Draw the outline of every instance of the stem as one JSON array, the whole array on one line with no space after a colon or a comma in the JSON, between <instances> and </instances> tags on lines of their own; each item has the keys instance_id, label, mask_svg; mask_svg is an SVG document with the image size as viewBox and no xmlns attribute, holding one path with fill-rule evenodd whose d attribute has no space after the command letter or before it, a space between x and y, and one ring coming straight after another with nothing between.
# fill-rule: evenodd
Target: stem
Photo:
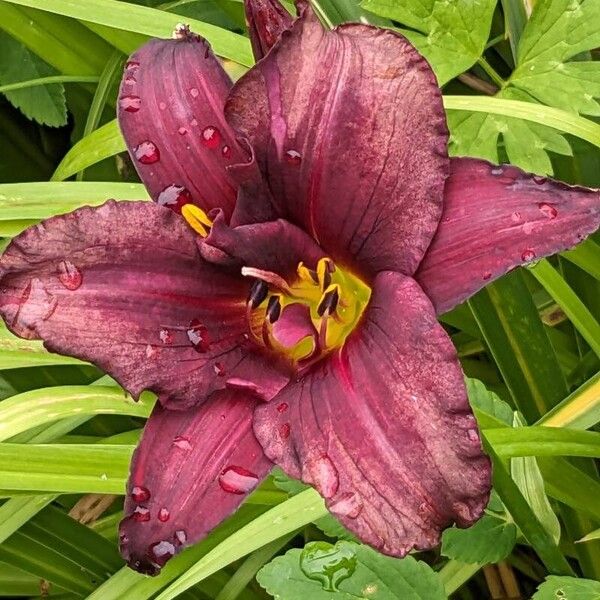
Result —
<instances>
[{"instance_id":1,"label":"stem","mask_svg":"<svg viewBox=\"0 0 600 600\"><path fill-rule=\"evenodd\" d=\"M458 78L464 84L473 89L487 95L494 96L498 90L497 87L469 73L464 73L458 76Z\"/></svg>"},{"instance_id":2,"label":"stem","mask_svg":"<svg viewBox=\"0 0 600 600\"><path fill-rule=\"evenodd\" d=\"M506 38L505 34L503 33L490 40L485 47L485 50L489 50L488 49L505 40Z\"/></svg>"},{"instance_id":3,"label":"stem","mask_svg":"<svg viewBox=\"0 0 600 600\"><path fill-rule=\"evenodd\" d=\"M65 83L93 83L98 82L99 77L95 76L77 76L58 75L54 76L51 76L8 84L0 87L0 93L4 93L16 90L50 84Z\"/></svg>"},{"instance_id":4,"label":"stem","mask_svg":"<svg viewBox=\"0 0 600 600\"><path fill-rule=\"evenodd\" d=\"M487 61L484 56L481 56L477 62L486 73L492 80L497 85L501 88L501 89L505 87L506 83L494 69Z\"/></svg>"}]
</instances>

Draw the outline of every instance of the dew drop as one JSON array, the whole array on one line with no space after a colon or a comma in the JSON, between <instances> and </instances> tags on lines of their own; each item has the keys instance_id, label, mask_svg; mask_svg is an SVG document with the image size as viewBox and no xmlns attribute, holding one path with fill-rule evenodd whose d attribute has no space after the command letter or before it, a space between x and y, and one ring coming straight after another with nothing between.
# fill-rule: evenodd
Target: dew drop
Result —
<instances>
[{"instance_id":1,"label":"dew drop","mask_svg":"<svg viewBox=\"0 0 600 600\"><path fill-rule=\"evenodd\" d=\"M124 95L119 100L119 105L121 109L127 112L134 113L138 112L141 107L141 98L137 96L133 95Z\"/></svg>"},{"instance_id":2,"label":"dew drop","mask_svg":"<svg viewBox=\"0 0 600 600\"><path fill-rule=\"evenodd\" d=\"M289 406L287 403L283 402L277 406L277 410L279 413L283 413L287 411L289 407Z\"/></svg>"},{"instance_id":3,"label":"dew drop","mask_svg":"<svg viewBox=\"0 0 600 600\"><path fill-rule=\"evenodd\" d=\"M192 198L190 192L184 186L172 184L164 189L158 196L157 201L159 205L165 206L179 213L185 204L192 203Z\"/></svg>"},{"instance_id":4,"label":"dew drop","mask_svg":"<svg viewBox=\"0 0 600 600\"><path fill-rule=\"evenodd\" d=\"M330 592L336 592L340 583L353 575L357 566L357 558L351 545L346 542L338 542L334 546L326 542L311 542L305 546L300 555L300 568L307 578L319 582L324 590Z\"/></svg>"},{"instance_id":5,"label":"dew drop","mask_svg":"<svg viewBox=\"0 0 600 600\"><path fill-rule=\"evenodd\" d=\"M148 359L153 358L157 353L157 351L155 347L149 344L148 343L145 350L145 354Z\"/></svg>"},{"instance_id":6,"label":"dew drop","mask_svg":"<svg viewBox=\"0 0 600 600\"><path fill-rule=\"evenodd\" d=\"M532 178L533 182L539 185L543 185L547 180L547 178L542 176L534 175Z\"/></svg>"},{"instance_id":7,"label":"dew drop","mask_svg":"<svg viewBox=\"0 0 600 600\"><path fill-rule=\"evenodd\" d=\"M173 343L173 336L169 329L165 328L162 328L159 333L159 337L161 342L166 345L169 345Z\"/></svg>"},{"instance_id":8,"label":"dew drop","mask_svg":"<svg viewBox=\"0 0 600 600\"><path fill-rule=\"evenodd\" d=\"M285 162L291 165L296 166L300 165L302 161L302 157L300 153L294 150L288 150L285 154Z\"/></svg>"},{"instance_id":9,"label":"dew drop","mask_svg":"<svg viewBox=\"0 0 600 600\"><path fill-rule=\"evenodd\" d=\"M188 438L183 436L176 436L173 441L173 445L180 449L188 451L192 449L192 446Z\"/></svg>"},{"instance_id":10,"label":"dew drop","mask_svg":"<svg viewBox=\"0 0 600 600\"><path fill-rule=\"evenodd\" d=\"M178 544L183 545L187 542L187 535L185 531L183 530L177 530L174 535L175 539L178 543Z\"/></svg>"},{"instance_id":11,"label":"dew drop","mask_svg":"<svg viewBox=\"0 0 600 600\"><path fill-rule=\"evenodd\" d=\"M132 499L136 502L140 503L149 500L151 496L150 492L147 488L140 486L135 486L132 490L131 495Z\"/></svg>"},{"instance_id":12,"label":"dew drop","mask_svg":"<svg viewBox=\"0 0 600 600\"><path fill-rule=\"evenodd\" d=\"M511 220L516 223L520 221L521 219L521 214L518 212L516 211L511 214Z\"/></svg>"},{"instance_id":13,"label":"dew drop","mask_svg":"<svg viewBox=\"0 0 600 600\"><path fill-rule=\"evenodd\" d=\"M339 478L337 470L328 456L323 455L317 458L307 461L305 467L312 478L316 486L324 498L330 498L334 496L337 491L339 484Z\"/></svg>"},{"instance_id":14,"label":"dew drop","mask_svg":"<svg viewBox=\"0 0 600 600\"><path fill-rule=\"evenodd\" d=\"M279 434L282 439L286 439L290 436L291 428L290 424L288 423L284 423L280 425L279 430Z\"/></svg>"},{"instance_id":15,"label":"dew drop","mask_svg":"<svg viewBox=\"0 0 600 600\"><path fill-rule=\"evenodd\" d=\"M163 541L165 540L152 544L149 548L149 553L154 563L159 566L164 566L169 559L173 557L175 553L175 549L174 545L167 541Z\"/></svg>"},{"instance_id":16,"label":"dew drop","mask_svg":"<svg viewBox=\"0 0 600 600\"><path fill-rule=\"evenodd\" d=\"M551 220L557 217L558 213L557 209L549 204L545 203L539 203L538 206L539 210L549 219Z\"/></svg>"},{"instance_id":17,"label":"dew drop","mask_svg":"<svg viewBox=\"0 0 600 600\"><path fill-rule=\"evenodd\" d=\"M178 129L178 133L183 136L184 134L185 136L188 132L188 130L184 127L183 126Z\"/></svg>"},{"instance_id":18,"label":"dew drop","mask_svg":"<svg viewBox=\"0 0 600 600\"><path fill-rule=\"evenodd\" d=\"M200 94L199 90L196 88L191 88L190 90L190 94L192 97L193 98L198 98L198 97Z\"/></svg>"},{"instance_id":19,"label":"dew drop","mask_svg":"<svg viewBox=\"0 0 600 600\"><path fill-rule=\"evenodd\" d=\"M504 172L502 168L501 167L498 167L491 169L491 171L490 171L493 176L501 176Z\"/></svg>"},{"instance_id":20,"label":"dew drop","mask_svg":"<svg viewBox=\"0 0 600 600\"><path fill-rule=\"evenodd\" d=\"M194 349L195 350L200 353L206 353L210 348L210 343L211 343L208 331L205 325L203 325L199 319L193 319L190 323L186 332L188 338Z\"/></svg>"},{"instance_id":21,"label":"dew drop","mask_svg":"<svg viewBox=\"0 0 600 600\"><path fill-rule=\"evenodd\" d=\"M220 377L224 377L226 373L224 364L221 362L216 362L213 367L213 369L216 375Z\"/></svg>"},{"instance_id":22,"label":"dew drop","mask_svg":"<svg viewBox=\"0 0 600 600\"><path fill-rule=\"evenodd\" d=\"M224 469L221 473L218 480L221 488L226 492L241 495L249 492L255 488L259 480L255 474L241 467L232 465Z\"/></svg>"},{"instance_id":23,"label":"dew drop","mask_svg":"<svg viewBox=\"0 0 600 600\"><path fill-rule=\"evenodd\" d=\"M150 512L148 508L141 506L136 506L132 514L132 518L137 522L146 522L150 520Z\"/></svg>"},{"instance_id":24,"label":"dew drop","mask_svg":"<svg viewBox=\"0 0 600 600\"><path fill-rule=\"evenodd\" d=\"M160 102L159 105L159 109L162 111L166 110L167 106L168 105L164 102Z\"/></svg>"},{"instance_id":25,"label":"dew drop","mask_svg":"<svg viewBox=\"0 0 600 600\"><path fill-rule=\"evenodd\" d=\"M529 221L524 223L522 227L523 231L526 235L530 235L534 230L536 225L532 222L529 222Z\"/></svg>"},{"instance_id":26,"label":"dew drop","mask_svg":"<svg viewBox=\"0 0 600 600\"><path fill-rule=\"evenodd\" d=\"M231 157L232 153L230 146L226 145L225 144L222 148L222 156L227 159L228 159Z\"/></svg>"},{"instance_id":27,"label":"dew drop","mask_svg":"<svg viewBox=\"0 0 600 600\"><path fill-rule=\"evenodd\" d=\"M198 126L198 121L196 119L192 119L191 123L190 121L191 126L196 127Z\"/></svg>"},{"instance_id":28,"label":"dew drop","mask_svg":"<svg viewBox=\"0 0 600 600\"><path fill-rule=\"evenodd\" d=\"M492 274L492 273L488 271L483 274L483 280L487 281L488 280L491 278Z\"/></svg>"},{"instance_id":29,"label":"dew drop","mask_svg":"<svg viewBox=\"0 0 600 600\"><path fill-rule=\"evenodd\" d=\"M363 509L363 505L358 495L354 493L351 492L344 494L334 503L329 506L329 510L333 513L342 517L345 517L353 519L357 518Z\"/></svg>"},{"instance_id":30,"label":"dew drop","mask_svg":"<svg viewBox=\"0 0 600 600\"><path fill-rule=\"evenodd\" d=\"M82 271L69 260L62 260L57 267L58 279L65 288L71 291L77 290L81 286L83 279Z\"/></svg>"},{"instance_id":31,"label":"dew drop","mask_svg":"<svg viewBox=\"0 0 600 600\"><path fill-rule=\"evenodd\" d=\"M158 149L154 143L148 140L146 140L138 145L134 150L134 155L137 160L141 163L145 165L154 164L160 160L160 153Z\"/></svg>"},{"instance_id":32,"label":"dew drop","mask_svg":"<svg viewBox=\"0 0 600 600\"><path fill-rule=\"evenodd\" d=\"M533 261L536 257L536 254L534 250L530 248L527 248L522 252L521 257L522 261L527 262Z\"/></svg>"},{"instance_id":33,"label":"dew drop","mask_svg":"<svg viewBox=\"0 0 600 600\"><path fill-rule=\"evenodd\" d=\"M159 510L158 515L158 520L161 522L166 522L169 520L170 516L170 512L164 507Z\"/></svg>"},{"instance_id":34,"label":"dew drop","mask_svg":"<svg viewBox=\"0 0 600 600\"><path fill-rule=\"evenodd\" d=\"M221 133L216 127L212 126L207 126L202 132L201 136L201 140L204 146L208 148L213 149L219 146L221 142Z\"/></svg>"}]
</instances>

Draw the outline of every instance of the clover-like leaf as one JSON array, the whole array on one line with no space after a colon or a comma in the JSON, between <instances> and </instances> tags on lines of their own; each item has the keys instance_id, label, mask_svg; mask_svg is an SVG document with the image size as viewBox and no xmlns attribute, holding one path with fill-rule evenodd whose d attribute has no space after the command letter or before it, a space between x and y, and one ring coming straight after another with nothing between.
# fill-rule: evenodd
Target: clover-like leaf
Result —
<instances>
[{"instance_id":1,"label":"clover-like leaf","mask_svg":"<svg viewBox=\"0 0 600 600\"><path fill-rule=\"evenodd\" d=\"M459 529L455 527L446 530L442 537L442 554L448 557L466 563L483 565L500 561L510 554L516 542L517 529L515 524L495 516L486 515L470 528L466 529Z\"/></svg>"},{"instance_id":2,"label":"clover-like leaf","mask_svg":"<svg viewBox=\"0 0 600 600\"><path fill-rule=\"evenodd\" d=\"M261 586L278 600L328 600L334 595L341 600L354 600L361 598L376 600L441 600L446 598L441 580L438 576L426 563L418 561L411 557L396 559L380 554L367 546L341 541L333 545L323 542L311 542L302 550L294 549L275 559L259 571L257 579Z\"/></svg>"},{"instance_id":3,"label":"clover-like leaf","mask_svg":"<svg viewBox=\"0 0 600 600\"><path fill-rule=\"evenodd\" d=\"M395 0L363 0L362 7L374 13L392 19L411 29L401 29L401 31L429 61L433 68L441 85L470 68L481 56L489 35L492 17L496 4L496 0L482 0L475 2L468 0L448 0L441 2L434 0L406 0L402 2Z\"/></svg>"},{"instance_id":4,"label":"clover-like leaf","mask_svg":"<svg viewBox=\"0 0 600 600\"><path fill-rule=\"evenodd\" d=\"M50 84L4 92L9 101L27 117L45 125L58 127L67 124L67 113L64 87L60 84ZM0 55L2 59L0 63L0 85L6 85L29 80L41 78L55 73L53 69L19 42L0 30Z\"/></svg>"},{"instance_id":5,"label":"clover-like leaf","mask_svg":"<svg viewBox=\"0 0 600 600\"><path fill-rule=\"evenodd\" d=\"M563 576L549 576L538 588L537 592L532 596L532 600L600 600L600 582L592 580Z\"/></svg>"}]
</instances>

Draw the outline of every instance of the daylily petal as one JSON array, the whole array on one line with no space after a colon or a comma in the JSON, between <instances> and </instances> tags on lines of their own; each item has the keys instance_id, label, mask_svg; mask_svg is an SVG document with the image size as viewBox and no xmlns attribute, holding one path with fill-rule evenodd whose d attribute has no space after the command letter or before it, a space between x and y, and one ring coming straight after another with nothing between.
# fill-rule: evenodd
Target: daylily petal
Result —
<instances>
[{"instance_id":1,"label":"daylily petal","mask_svg":"<svg viewBox=\"0 0 600 600\"><path fill-rule=\"evenodd\" d=\"M294 19L285 9L278 0L244 0L246 19L247 23L254 55L257 61L264 57L279 38L282 32L290 28Z\"/></svg>"},{"instance_id":2,"label":"daylily petal","mask_svg":"<svg viewBox=\"0 0 600 600\"><path fill-rule=\"evenodd\" d=\"M516 167L508 165L497 166L482 160L467 158L454 158L451 162L451 174L446 184L443 215L438 230L415 276L433 303L438 314L445 312L472 295L487 284L515 267L574 246L600 227L600 192L529 174Z\"/></svg>"},{"instance_id":3,"label":"daylily petal","mask_svg":"<svg viewBox=\"0 0 600 600\"><path fill-rule=\"evenodd\" d=\"M229 391L215 394L202 406L183 411L172 411L157 405L145 428L142 439L133 457L124 510L126 517L120 524L120 551L133 569L151 574L157 574L166 561L185 547L202 539L215 527L238 508L248 495L268 473L273 465L265 456L252 431L252 415L256 401L242 393Z\"/></svg>"},{"instance_id":4,"label":"daylily petal","mask_svg":"<svg viewBox=\"0 0 600 600\"><path fill-rule=\"evenodd\" d=\"M199 243L201 252L205 259L216 264L241 267L248 266L277 273L285 278L295 275L299 263L303 262L315 268L319 259L323 257L324 253L310 236L294 225L282 219L263 223L256 223L232 228L227 225L223 216L219 215L215 220L209 236Z\"/></svg>"},{"instance_id":5,"label":"daylily petal","mask_svg":"<svg viewBox=\"0 0 600 600\"><path fill-rule=\"evenodd\" d=\"M433 307L415 281L398 273L384 272L375 278L372 299L359 329L350 336L343 347L299 382L290 383L271 403L256 407L254 430L268 457L290 474L314 485L324 497L330 510L363 541L390 555L403 556L413 548L428 549L438 544L441 530L454 521L466 527L480 517L487 503L490 487L490 462L482 453L476 422L468 404L463 378L454 347L441 326L437 323Z\"/></svg>"},{"instance_id":6,"label":"daylily petal","mask_svg":"<svg viewBox=\"0 0 600 600\"><path fill-rule=\"evenodd\" d=\"M405 38L391 31L357 24L344 25L326 32L310 8L301 2L301 16L262 61L236 83L224 109L228 120L253 145L258 163L270 186L277 212L310 233L336 262L368 275L387 269L413 274L434 234L442 209L443 188L448 169L446 124L440 91L430 67Z\"/></svg>"},{"instance_id":7,"label":"daylily petal","mask_svg":"<svg viewBox=\"0 0 600 600\"><path fill-rule=\"evenodd\" d=\"M183 408L202 402L212 391L243 382L268 399L286 383L288 377L275 369L275 362L248 351L245 301L250 285L239 275L203 262L196 244L196 236L182 219L169 210L151 203L111 201L99 208L83 208L66 215L53 218L27 230L11 243L0 261L0 311L10 329L21 337L43 339L48 350L89 360L114 377L135 396L145 389L155 391L165 405Z\"/></svg>"},{"instance_id":8,"label":"daylily petal","mask_svg":"<svg viewBox=\"0 0 600 600\"><path fill-rule=\"evenodd\" d=\"M183 204L193 202L205 210L221 207L229 217L236 201L237 183L227 169L229 165L249 161L249 151L238 143L235 135L224 119L223 106L232 83L205 40L191 34L182 33L184 40L152 40L132 55L126 67L121 86L118 112L119 122L135 167L153 199L177 211Z\"/></svg>"}]
</instances>

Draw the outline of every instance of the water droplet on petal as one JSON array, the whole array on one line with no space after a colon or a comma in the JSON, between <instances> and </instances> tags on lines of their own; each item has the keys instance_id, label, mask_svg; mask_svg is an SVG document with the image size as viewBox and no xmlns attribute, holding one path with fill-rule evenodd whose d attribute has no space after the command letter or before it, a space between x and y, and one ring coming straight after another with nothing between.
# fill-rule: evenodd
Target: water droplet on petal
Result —
<instances>
[{"instance_id":1,"label":"water droplet on petal","mask_svg":"<svg viewBox=\"0 0 600 600\"><path fill-rule=\"evenodd\" d=\"M532 178L534 182L535 183L539 185L546 183L547 179L547 178L542 176L534 175Z\"/></svg>"},{"instance_id":2,"label":"water droplet on petal","mask_svg":"<svg viewBox=\"0 0 600 600\"><path fill-rule=\"evenodd\" d=\"M224 377L226 373L224 364L221 362L216 362L213 367L215 374L220 377Z\"/></svg>"},{"instance_id":3,"label":"water droplet on petal","mask_svg":"<svg viewBox=\"0 0 600 600\"><path fill-rule=\"evenodd\" d=\"M202 131L201 140L204 146L213 149L219 146L221 142L221 133L216 127L212 126L208 126Z\"/></svg>"},{"instance_id":4,"label":"water droplet on petal","mask_svg":"<svg viewBox=\"0 0 600 600\"><path fill-rule=\"evenodd\" d=\"M181 127L178 129L178 133L183 136L184 134L185 136L188 132L188 131L185 127Z\"/></svg>"},{"instance_id":5,"label":"water droplet on petal","mask_svg":"<svg viewBox=\"0 0 600 600\"><path fill-rule=\"evenodd\" d=\"M132 499L136 502L140 503L149 500L151 496L150 492L147 488L140 486L135 486L132 490L131 495Z\"/></svg>"},{"instance_id":6,"label":"water droplet on petal","mask_svg":"<svg viewBox=\"0 0 600 600\"><path fill-rule=\"evenodd\" d=\"M492 274L492 273L488 271L483 274L483 280L487 281L488 280L491 278Z\"/></svg>"},{"instance_id":7,"label":"water droplet on petal","mask_svg":"<svg viewBox=\"0 0 600 600\"><path fill-rule=\"evenodd\" d=\"M62 285L67 289L71 291L77 290L82 285L83 278L81 270L70 261L68 260L63 260L58 265L57 270L59 279Z\"/></svg>"},{"instance_id":8,"label":"water droplet on petal","mask_svg":"<svg viewBox=\"0 0 600 600\"><path fill-rule=\"evenodd\" d=\"M225 144L222 148L222 156L227 159L231 157L232 153L230 146L226 145Z\"/></svg>"},{"instance_id":9,"label":"water droplet on petal","mask_svg":"<svg viewBox=\"0 0 600 600\"><path fill-rule=\"evenodd\" d=\"M190 90L190 94L192 97L193 98L198 98L198 97L200 93L198 89L196 88L191 88Z\"/></svg>"},{"instance_id":10,"label":"water droplet on petal","mask_svg":"<svg viewBox=\"0 0 600 600\"><path fill-rule=\"evenodd\" d=\"M193 319L190 323L186 332L188 338L194 349L195 350L200 353L206 353L210 348L211 342L208 331L205 325L201 323L198 319Z\"/></svg>"},{"instance_id":11,"label":"water droplet on petal","mask_svg":"<svg viewBox=\"0 0 600 600\"><path fill-rule=\"evenodd\" d=\"M296 166L300 165L302 161L302 157L300 153L294 150L289 150L285 152L285 162L291 165Z\"/></svg>"},{"instance_id":12,"label":"water droplet on petal","mask_svg":"<svg viewBox=\"0 0 600 600\"><path fill-rule=\"evenodd\" d=\"M536 254L534 250L530 248L527 248L522 252L521 257L522 261L527 262L533 261L536 257Z\"/></svg>"},{"instance_id":13,"label":"water droplet on petal","mask_svg":"<svg viewBox=\"0 0 600 600\"><path fill-rule=\"evenodd\" d=\"M180 449L188 451L192 449L192 446L188 438L187 438L183 436L176 436L173 441L173 445Z\"/></svg>"},{"instance_id":14,"label":"water droplet on petal","mask_svg":"<svg viewBox=\"0 0 600 600\"><path fill-rule=\"evenodd\" d=\"M291 427L289 423L284 423L280 425L279 430L279 434L282 439L287 439L289 436L291 431Z\"/></svg>"},{"instance_id":15,"label":"water droplet on petal","mask_svg":"<svg viewBox=\"0 0 600 600\"><path fill-rule=\"evenodd\" d=\"M289 406L287 403L283 402L277 406L277 410L279 413L283 413L288 410Z\"/></svg>"},{"instance_id":16,"label":"water droplet on petal","mask_svg":"<svg viewBox=\"0 0 600 600\"><path fill-rule=\"evenodd\" d=\"M305 546L300 555L300 568L307 578L319 582L325 591L332 592L338 591L338 585L343 581L349 578L355 573L357 565L357 559L352 546L346 542L338 542L334 546L326 542L311 542Z\"/></svg>"},{"instance_id":17,"label":"water droplet on petal","mask_svg":"<svg viewBox=\"0 0 600 600\"><path fill-rule=\"evenodd\" d=\"M173 336L169 329L166 328L162 328L159 333L159 337L162 343L166 345L169 345L173 343Z\"/></svg>"},{"instance_id":18,"label":"water droplet on petal","mask_svg":"<svg viewBox=\"0 0 600 600\"><path fill-rule=\"evenodd\" d=\"M221 488L227 492L241 495L249 492L255 488L259 481L258 477L253 473L241 467L232 465L224 469L221 473L218 480Z\"/></svg>"},{"instance_id":19,"label":"water droplet on petal","mask_svg":"<svg viewBox=\"0 0 600 600\"><path fill-rule=\"evenodd\" d=\"M153 346L149 344L148 343L145 350L145 354L148 359L153 358L157 353L157 349Z\"/></svg>"},{"instance_id":20,"label":"water droplet on petal","mask_svg":"<svg viewBox=\"0 0 600 600\"><path fill-rule=\"evenodd\" d=\"M179 213L185 204L192 203L192 198L190 192L183 186L172 184L164 189L158 196L157 201L159 205L165 206Z\"/></svg>"},{"instance_id":21,"label":"water droplet on petal","mask_svg":"<svg viewBox=\"0 0 600 600\"><path fill-rule=\"evenodd\" d=\"M183 530L177 530L174 535L174 536L176 540L180 545L184 545L187 541L187 535L185 531Z\"/></svg>"},{"instance_id":22,"label":"water droplet on petal","mask_svg":"<svg viewBox=\"0 0 600 600\"><path fill-rule=\"evenodd\" d=\"M136 506L132 514L132 518L137 522L146 522L150 520L150 512L148 508L141 506Z\"/></svg>"},{"instance_id":23,"label":"water droplet on petal","mask_svg":"<svg viewBox=\"0 0 600 600\"><path fill-rule=\"evenodd\" d=\"M538 206L539 210L549 219L551 220L557 217L558 213L557 209L549 204L545 203L539 203Z\"/></svg>"},{"instance_id":24,"label":"water droplet on petal","mask_svg":"<svg viewBox=\"0 0 600 600\"><path fill-rule=\"evenodd\" d=\"M160 153L158 149L154 143L148 140L146 140L135 147L134 151L134 155L137 160L141 163L145 165L156 163L160 160Z\"/></svg>"},{"instance_id":25,"label":"water droplet on petal","mask_svg":"<svg viewBox=\"0 0 600 600\"><path fill-rule=\"evenodd\" d=\"M192 119L191 123L190 121L191 126L196 127L198 126L198 121L196 119Z\"/></svg>"},{"instance_id":26,"label":"water droplet on petal","mask_svg":"<svg viewBox=\"0 0 600 600\"><path fill-rule=\"evenodd\" d=\"M138 112L141 107L141 98L137 96L131 95L122 96L119 100L119 105L121 109L127 112L134 113Z\"/></svg>"},{"instance_id":27,"label":"water droplet on petal","mask_svg":"<svg viewBox=\"0 0 600 600\"><path fill-rule=\"evenodd\" d=\"M503 168L499 167L498 167L491 169L491 171L490 171L493 176L500 176L504 173Z\"/></svg>"},{"instance_id":28,"label":"water droplet on petal","mask_svg":"<svg viewBox=\"0 0 600 600\"><path fill-rule=\"evenodd\" d=\"M161 541L154 544L149 547L149 553L154 563L159 566L164 566L169 559L173 557L175 553L175 549L174 545L167 541Z\"/></svg>"},{"instance_id":29,"label":"water droplet on petal","mask_svg":"<svg viewBox=\"0 0 600 600\"><path fill-rule=\"evenodd\" d=\"M329 506L329 510L336 515L353 519L358 517L363 508L363 504L361 501L359 496L355 493L350 492L345 494L344 494L334 503Z\"/></svg>"},{"instance_id":30,"label":"water droplet on petal","mask_svg":"<svg viewBox=\"0 0 600 600\"><path fill-rule=\"evenodd\" d=\"M516 211L511 214L511 220L516 223L520 221L521 219L521 213Z\"/></svg>"},{"instance_id":31,"label":"water droplet on petal","mask_svg":"<svg viewBox=\"0 0 600 600\"><path fill-rule=\"evenodd\" d=\"M170 512L164 507L159 510L158 515L158 520L161 522L166 522L169 520L170 516Z\"/></svg>"},{"instance_id":32,"label":"water droplet on petal","mask_svg":"<svg viewBox=\"0 0 600 600\"><path fill-rule=\"evenodd\" d=\"M159 109L162 111L166 110L167 106L168 105L164 102L160 102L159 105Z\"/></svg>"},{"instance_id":33,"label":"water droplet on petal","mask_svg":"<svg viewBox=\"0 0 600 600\"><path fill-rule=\"evenodd\" d=\"M328 456L324 455L315 459L311 459L304 465L316 486L325 499L330 498L334 496L338 489L339 483L339 478L337 470Z\"/></svg>"}]
</instances>

